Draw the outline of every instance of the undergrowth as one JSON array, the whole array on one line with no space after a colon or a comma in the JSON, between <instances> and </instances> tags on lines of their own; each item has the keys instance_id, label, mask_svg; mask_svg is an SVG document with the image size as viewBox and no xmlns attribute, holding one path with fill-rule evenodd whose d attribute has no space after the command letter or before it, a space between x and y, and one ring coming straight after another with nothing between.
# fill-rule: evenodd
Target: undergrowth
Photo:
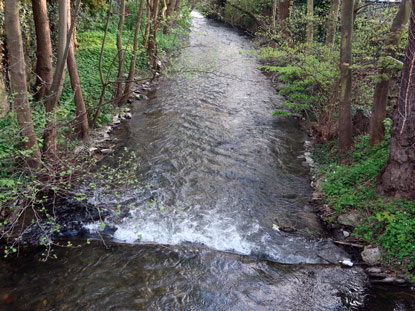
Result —
<instances>
[{"instance_id":1,"label":"undergrowth","mask_svg":"<svg viewBox=\"0 0 415 311\"><path fill-rule=\"evenodd\" d=\"M415 202L384 198L376 192L377 178L381 169L386 163L389 153L389 136L378 145L371 147L369 143L369 136L365 135L359 137L352 151L342 157L338 154L334 142L316 146L313 152L314 158L319 167L321 181L321 189L330 205L339 215L352 209L359 211L363 220L361 224L354 229L353 235L364 240L368 244L380 245L385 252L384 263L394 265L415 280ZM347 162L342 164L341 159Z\"/></svg>"}]
</instances>

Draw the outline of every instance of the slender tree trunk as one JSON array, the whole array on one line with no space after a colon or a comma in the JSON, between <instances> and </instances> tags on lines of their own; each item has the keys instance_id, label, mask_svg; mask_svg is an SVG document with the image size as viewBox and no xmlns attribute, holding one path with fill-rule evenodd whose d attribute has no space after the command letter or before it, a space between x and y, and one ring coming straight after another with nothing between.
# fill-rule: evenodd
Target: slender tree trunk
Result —
<instances>
[{"instance_id":1,"label":"slender tree trunk","mask_svg":"<svg viewBox=\"0 0 415 311\"><path fill-rule=\"evenodd\" d=\"M108 81L105 80L103 72L103 59L105 47L106 40L108 33L109 26L112 13L112 0L110 0L108 6L107 16L104 34L103 40L102 41L100 54L99 59L99 71L100 79L102 86L101 94L100 97L91 125L93 127L95 127L104 101L107 85L108 87Z\"/></svg>"},{"instance_id":2,"label":"slender tree trunk","mask_svg":"<svg viewBox=\"0 0 415 311\"><path fill-rule=\"evenodd\" d=\"M71 86L74 93L74 98L76 110L75 113L76 118L75 129L77 136L83 140L87 140L89 136L88 118L82 92L77 66L75 56L75 45L73 40L73 36L71 36L69 44L67 63L68 71L70 76ZM70 29L71 21L71 11L70 0L68 0L68 29Z\"/></svg>"},{"instance_id":3,"label":"slender tree trunk","mask_svg":"<svg viewBox=\"0 0 415 311\"><path fill-rule=\"evenodd\" d=\"M354 0L353 16L353 26L355 23L356 19L359 12L359 10L360 0Z\"/></svg>"},{"instance_id":4,"label":"slender tree trunk","mask_svg":"<svg viewBox=\"0 0 415 311\"><path fill-rule=\"evenodd\" d=\"M59 80L56 79L56 72L58 69L56 69L55 76L53 80L53 84L55 84L55 90L57 87L55 94L50 94L46 103L46 126L44 132L44 138L43 152L49 157L55 155L57 150L56 141L57 132L56 123L56 105L60 94L63 82L64 77L63 73ZM67 41L67 9L67 0L59 0L59 31L58 54L57 68L65 63L66 63L65 52L66 45Z\"/></svg>"},{"instance_id":5,"label":"slender tree trunk","mask_svg":"<svg viewBox=\"0 0 415 311\"><path fill-rule=\"evenodd\" d=\"M0 74L0 119L6 117L10 109L4 82L3 78Z\"/></svg>"},{"instance_id":6,"label":"slender tree trunk","mask_svg":"<svg viewBox=\"0 0 415 311\"><path fill-rule=\"evenodd\" d=\"M173 18L176 2L176 0L170 0L167 10L166 15L166 23L164 26L163 33L166 34L170 33L170 29L173 23L174 16Z\"/></svg>"},{"instance_id":7,"label":"slender tree trunk","mask_svg":"<svg viewBox=\"0 0 415 311\"><path fill-rule=\"evenodd\" d=\"M124 24L125 18L125 0L121 0L120 5L120 13L118 27L117 39L118 61L118 68L117 81L116 88L115 99L117 102L123 92L123 85L124 59L124 55L122 45L122 32Z\"/></svg>"},{"instance_id":8,"label":"slender tree trunk","mask_svg":"<svg viewBox=\"0 0 415 311\"><path fill-rule=\"evenodd\" d=\"M146 0L147 4L146 15L146 26L143 41L143 46L146 50L148 48L148 44L149 36L151 21L151 7L152 3L151 0Z\"/></svg>"},{"instance_id":9,"label":"slender tree trunk","mask_svg":"<svg viewBox=\"0 0 415 311\"><path fill-rule=\"evenodd\" d=\"M134 81L135 74L135 70L138 48L140 31L142 18L144 9L145 1L146 0L140 0L140 6L137 10L137 15L135 31L134 36L133 55L132 58L130 65L129 72L126 84L124 91L123 98L120 103L120 104L124 104L130 94L132 85L133 85Z\"/></svg>"},{"instance_id":10,"label":"slender tree trunk","mask_svg":"<svg viewBox=\"0 0 415 311\"><path fill-rule=\"evenodd\" d=\"M327 30L326 41L326 46L329 47L333 47L336 33L337 29L338 17L339 10L340 0L332 0L331 7L330 5L330 10L328 20Z\"/></svg>"},{"instance_id":11,"label":"slender tree trunk","mask_svg":"<svg viewBox=\"0 0 415 311\"><path fill-rule=\"evenodd\" d=\"M372 113L370 121L370 144L374 145L382 141L384 137L384 129L383 122L386 116L387 100L388 100L390 79L393 71L383 64L379 69L379 73L378 74L381 80L380 82L376 83ZM401 39L403 30L409 19L410 7L410 0L403 0L400 5L398 12L393 21L390 32L385 39L385 46L382 57L384 62L388 56L394 58L396 57L396 48L399 44Z\"/></svg>"},{"instance_id":12,"label":"slender tree trunk","mask_svg":"<svg viewBox=\"0 0 415 311\"><path fill-rule=\"evenodd\" d=\"M180 13L181 7L181 0L176 0L175 9L176 16L177 15L181 14Z\"/></svg>"},{"instance_id":13,"label":"slender tree trunk","mask_svg":"<svg viewBox=\"0 0 415 311\"><path fill-rule=\"evenodd\" d=\"M75 8L75 17L71 23L69 34L67 27L67 0L60 0L59 10L60 20L59 19L60 28L58 58L51 89L46 102L46 125L43 137L44 142L43 151L47 158L54 158L56 154L56 137L57 133L56 124L56 106L61 94L65 71L65 65L69 50L69 42L66 38L72 36L75 25L75 20L78 14L81 0L77 0ZM63 13L62 10L66 10ZM65 44L62 43L63 40Z\"/></svg>"},{"instance_id":14,"label":"slender tree trunk","mask_svg":"<svg viewBox=\"0 0 415 311\"><path fill-rule=\"evenodd\" d=\"M408 199L415 200L415 6L412 2L412 12L410 18L408 41L402 74L400 94L393 117L393 122L391 130L390 154L386 165L383 169L380 178L380 188L386 195L401 199Z\"/></svg>"},{"instance_id":15,"label":"slender tree trunk","mask_svg":"<svg viewBox=\"0 0 415 311\"><path fill-rule=\"evenodd\" d=\"M314 0L307 0L307 18L306 37L307 47L308 53L311 53L313 44L313 31L314 7Z\"/></svg>"},{"instance_id":16,"label":"slender tree trunk","mask_svg":"<svg viewBox=\"0 0 415 311\"><path fill-rule=\"evenodd\" d=\"M158 25L158 20L157 22L159 7L160 0L154 0L153 3L151 12L151 16L149 34L147 53L150 58L150 64L151 68L156 69L157 69L157 40L156 36Z\"/></svg>"},{"instance_id":17,"label":"slender tree trunk","mask_svg":"<svg viewBox=\"0 0 415 311\"><path fill-rule=\"evenodd\" d=\"M48 17L46 0L32 0L32 6L36 32L37 54L36 52L37 57L36 70L37 77L36 86L40 86L35 98L42 99L48 93L52 83L53 77L53 60L52 45L51 41L49 20Z\"/></svg>"},{"instance_id":18,"label":"slender tree trunk","mask_svg":"<svg viewBox=\"0 0 415 311\"><path fill-rule=\"evenodd\" d=\"M341 87L340 91L339 114L339 130L338 134L339 138L339 150L349 149L352 144L352 128L351 105L352 75L350 67L352 64L352 43L353 21L353 0L343 0L342 5L342 12L341 39L340 62L340 79Z\"/></svg>"},{"instance_id":19,"label":"slender tree trunk","mask_svg":"<svg viewBox=\"0 0 415 311\"><path fill-rule=\"evenodd\" d=\"M278 8L279 16L279 21L282 33L282 36L284 40L288 40L290 37L289 24L290 12L290 8L291 4L290 0L280 0L279 3L279 10Z\"/></svg>"},{"instance_id":20,"label":"slender tree trunk","mask_svg":"<svg viewBox=\"0 0 415 311\"><path fill-rule=\"evenodd\" d=\"M276 36L276 23L278 4L278 0L272 0L272 9L270 25L271 29L271 35L272 43L271 43L274 48L276 48L276 40L275 42Z\"/></svg>"},{"instance_id":21,"label":"slender tree trunk","mask_svg":"<svg viewBox=\"0 0 415 311\"><path fill-rule=\"evenodd\" d=\"M9 55L11 79L11 88L14 93L13 107L16 113L20 129L20 134L22 138L22 143L24 150L31 151L31 153L27 155L26 162L29 167L36 168L40 167L41 156L33 124L31 111L27 95L27 89L26 72L23 45L21 31L19 20L19 11L20 1L12 0L5 0L5 28L7 39L7 44Z\"/></svg>"},{"instance_id":22,"label":"slender tree trunk","mask_svg":"<svg viewBox=\"0 0 415 311\"><path fill-rule=\"evenodd\" d=\"M168 7L168 5L167 0L162 0L163 2L163 6L161 10L161 19L165 21L166 21L166 14Z\"/></svg>"}]
</instances>

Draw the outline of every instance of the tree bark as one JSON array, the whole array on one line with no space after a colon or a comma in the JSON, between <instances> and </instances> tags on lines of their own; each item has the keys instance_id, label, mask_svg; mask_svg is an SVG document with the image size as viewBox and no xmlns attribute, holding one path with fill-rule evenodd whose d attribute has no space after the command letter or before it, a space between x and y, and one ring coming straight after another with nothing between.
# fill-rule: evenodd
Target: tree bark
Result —
<instances>
[{"instance_id":1,"label":"tree bark","mask_svg":"<svg viewBox=\"0 0 415 311\"><path fill-rule=\"evenodd\" d=\"M141 27L141 23L144 9L145 1L146 0L140 0L140 6L137 10L137 17L135 30L134 37L133 54L132 59L130 65L129 72L122 100L121 100L120 104L124 104L130 94L132 85L133 85L135 73L135 69L138 49L140 29Z\"/></svg>"},{"instance_id":2,"label":"tree bark","mask_svg":"<svg viewBox=\"0 0 415 311\"><path fill-rule=\"evenodd\" d=\"M402 74L400 94L393 117L393 122L391 130L390 154L386 165L383 169L380 178L380 185L379 189L383 191L385 195L400 199L408 199L415 200L415 5L412 5L412 11L410 19L408 41Z\"/></svg>"},{"instance_id":3,"label":"tree bark","mask_svg":"<svg viewBox=\"0 0 415 311\"><path fill-rule=\"evenodd\" d=\"M75 20L78 14L81 0L77 0L75 8L75 17L71 23L69 34L67 27L67 0L60 0L59 10L60 20L59 19L60 28L59 49L62 49L63 51L58 50L59 59L58 59L51 88L46 103L46 124L43 137L44 142L43 151L47 158L54 158L56 153L56 137L57 133L56 124L56 106L60 96L64 79L65 65L69 50L69 43L67 39L64 35L64 33L71 38L75 25ZM66 44L61 44L63 40ZM62 10L66 10L63 13Z\"/></svg>"},{"instance_id":4,"label":"tree bark","mask_svg":"<svg viewBox=\"0 0 415 311\"><path fill-rule=\"evenodd\" d=\"M177 0L170 0L166 13L166 23L164 26L163 33L166 34L170 33L170 30L173 23L173 17L175 9L176 1Z\"/></svg>"},{"instance_id":5,"label":"tree bark","mask_svg":"<svg viewBox=\"0 0 415 311\"><path fill-rule=\"evenodd\" d=\"M180 14L181 6L181 0L176 0L175 9L176 15L179 15Z\"/></svg>"},{"instance_id":6,"label":"tree bark","mask_svg":"<svg viewBox=\"0 0 415 311\"><path fill-rule=\"evenodd\" d=\"M342 5L341 31L340 64L340 81L341 87L340 91L339 114L339 130L338 134L339 138L339 149L342 150L349 149L352 144L352 128L351 105L352 75L351 67L352 63L352 43L353 21L353 7L354 5L353 0L343 0Z\"/></svg>"},{"instance_id":7,"label":"tree bark","mask_svg":"<svg viewBox=\"0 0 415 311\"><path fill-rule=\"evenodd\" d=\"M0 74L0 119L6 117L10 109L4 82L3 78Z\"/></svg>"},{"instance_id":8,"label":"tree bark","mask_svg":"<svg viewBox=\"0 0 415 311\"><path fill-rule=\"evenodd\" d=\"M309 53L311 53L313 42L313 28L314 8L314 0L307 0L307 20L306 35L307 49Z\"/></svg>"},{"instance_id":9,"label":"tree bark","mask_svg":"<svg viewBox=\"0 0 415 311\"><path fill-rule=\"evenodd\" d=\"M67 0L59 0L59 31L58 54L57 66L52 84L54 84L50 93L46 102L46 124L43 137L44 141L43 147L43 151L48 157L53 156L56 154L57 147L56 142L57 131L56 124L56 105L61 92L64 76L63 74L65 62L66 64L65 50L67 43ZM60 79L56 79L58 68L62 66L62 74Z\"/></svg>"},{"instance_id":10,"label":"tree bark","mask_svg":"<svg viewBox=\"0 0 415 311\"><path fill-rule=\"evenodd\" d=\"M146 26L143 41L143 46L147 51L148 47L149 36L151 20L150 14L151 16L151 0L146 0L147 4L146 13Z\"/></svg>"},{"instance_id":11,"label":"tree bark","mask_svg":"<svg viewBox=\"0 0 415 311\"><path fill-rule=\"evenodd\" d=\"M80 81L76 62L75 55L75 46L73 38L73 34L70 38L68 53L67 61L67 65L70 78L71 85L74 95L74 100L76 109L75 114L76 119L75 122L75 130L78 137L83 140L88 140L89 134L88 117L84 101ZM71 21L71 9L70 0L68 0L68 29L70 29Z\"/></svg>"},{"instance_id":12,"label":"tree bark","mask_svg":"<svg viewBox=\"0 0 415 311\"><path fill-rule=\"evenodd\" d=\"M279 21L282 33L282 36L284 40L288 40L290 37L289 25L290 11L291 4L290 0L280 0L279 3L279 10L278 8L279 16Z\"/></svg>"},{"instance_id":13,"label":"tree bark","mask_svg":"<svg viewBox=\"0 0 415 311\"><path fill-rule=\"evenodd\" d=\"M392 74L392 70L384 65L379 68L378 74L381 80L377 83L376 83L371 117L370 122L370 143L372 146L382 141L384 137L384 129L383 122L386 116L387 100L388 100L390 79ZM400 5L398 12L393 21L390 32L385 39L385 47L381 57L384 59L389 56L395 59L396 55L396 49L400 42L403 30L409 19L410 7L410 0L403 0Z\"/></svg>"},{"instance_id":14,"label":"tree bark","mask_svg":"<svg viewBox=\"0 0 415 311\"><path fill-rule=\"evenodd\" d=\"M48 93L52 83L53 77L53 60L52 45L51 41L49 20L48 17L46 0L32 0L32 5L36 36L37 50L36 54L37 56L36 71L37 77L36 86L40 87L36 95L37 100L42 99Z\"/></svg>"},{"instance_id":15,"label":"tree bark","mask_svg":"<svg viewBox=\"0 0 415 311\"><path fill-rule=\"evenodd\" d=\"M117 81L115 95L115 99L117 102L123 92L123 85L124 59L124 55L122 45L122 32L124 24L125 18L125 0L121 0L120 5L119 21L118 25L117 40L118 65Z\"/></svg>"},{"instance_id":16,"label":"tree bark","mask_svg":"<svg viewBox=\"0 0 415 311\"><path fill-rule=\"evenodd\" d=\"M154 0L153 3L151 10L149 33L147 52L148 57L149 55L150 61L150 67L154 69L155 71L157 68L157 40L156 36L158 25L158 20L157 22L159 7L160 0Z\"/></svg>"},{"instance_id":17,"label":"tree bark","mask_svg":"<svg viewBox=\"0 0 415 311\"><path fill-rule=\"evenodd\" d=\"M337 28L340 0L332 0L331 7L330 5L330 10L328 20L327 30L326 41L326 46L329 47L333 47Z\"/></svg>"},{"instance_id":18,"label":"tree bark","mask_svg":"<svg viewBox=\"0 0 415 311\"><path fill-rule=\"evenodd\" d=\"M31 111L27 95L27 86L24 55L23 45L20 25L19 20L19 11L20 1L12 0L5 0L5 28L7 39L7 44L9 55L11 79L11 88L14 93L13 107L16 113L18 121L24 150L30 151L25 160L28 166L32 168L39 168L41 161L41 155L34 128Z\"/></svg>"}]
</instances>

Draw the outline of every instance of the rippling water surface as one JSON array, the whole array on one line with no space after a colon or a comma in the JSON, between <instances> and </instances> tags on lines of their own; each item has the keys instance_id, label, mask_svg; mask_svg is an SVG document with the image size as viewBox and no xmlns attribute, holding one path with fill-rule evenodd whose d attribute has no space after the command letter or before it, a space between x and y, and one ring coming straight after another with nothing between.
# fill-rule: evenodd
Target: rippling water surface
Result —
<instances>
[{"instance_id":1,"label":"rippling water surface","mask_svg":"<svg viewBox=\"0 0 415 311\"><path fill-rule=\"evenodd\" d=\"M193 13L194 24L188 46L180 57L175 73L163 80L154 96L146 102L137 102L134 106L134 116L128 125L127 148L135 151L140 162L145 166L143 180L150 185L152 190L139 194L132 190L124 192L121 198L114 199L113 204L138 207L128 217L110 224L116 226L115 238L120 241L135 242L139 236L145 242L175 245L185 242L199 243L216 250L258 255L283 263L320 263L335 262L347 255L325 239L321 239L322 231L315 216L307 205L311 192L306 169L297 158L303 150L304 134L294 119L272 117L272 113L282 101L268 80L258 68L259 64L250 52L253 48L249 40L237 32ZM287 234L273 230L273 224L298 228L295 233ZM90 200L94 203L103 204L98 190L96 197Z\"/></svg>"},{"instance_id":2,"label":"rippling water surface","mask_svg":"<svg viewBox=\"0 0 415 311\"><path fill-rule=\"evenodd\" d=\"M360 268L345 269L333 264L348 255L326 237L312 210L307 204L311 193L306 170L297 158L303 151L304 135L294 119L273 117L272 113L282 101L258 67L258 63L249 51L254 49L249 40L236 31L192 12L193 24L188 46L179 59L175 72L162 80L158 89L149 100L133 103L133 119L125 127L125 145L136 153L142 166L140 179L148 186L138 192L133 189L124 190L118 197L101 197L99 189L89 201L113 212L107 221L108 227L116 228L108 249L98 242L73 250L58 250L58 260L43 263L23 258L13 264L1 265L0 310L308 310L363 310L366 295L368 310L411 310L412 305L406 300L383 298L389 305L384 304L375 291L368 293L366 276ZM121 206L124 210L135 206L125 217L119 218L115 210ZM274 230L275 225L295 228L291 233ZM86 224L93 234L99 223Z\"/></svg>"}]
</instances>

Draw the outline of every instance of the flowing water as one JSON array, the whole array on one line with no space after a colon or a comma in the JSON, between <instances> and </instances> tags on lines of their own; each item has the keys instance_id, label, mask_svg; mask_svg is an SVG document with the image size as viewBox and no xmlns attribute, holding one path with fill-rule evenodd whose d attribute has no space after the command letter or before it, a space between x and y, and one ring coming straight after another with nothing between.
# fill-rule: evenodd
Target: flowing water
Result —
<instances>
[{"instance_id":1,"label":"flowing water","mask_svg":"<svg viewBox=\"0 0 415 311\"><path fill-rule=\"evenodd\" d=\"M179 58L175 72L162 80L157 91L148 100L133 103L133 119L124 126L125 145L137 154L137 160L142 164L140 178L145 185L142 190L126 189L116 196L102 197L99 189L90 198L90 202L113 212L106 222L113 230L113 238L108 248L98 241L75 250L57 250L60 259L42 263L24 257L12 265L2 264L1 275L5 281L0 287L0 310L342 310L364 310L365 296L368 310L410 310L415 306L405 298L378 298L377 292L368 293L366 276L360 268L343 268L335 263L349 256L333 244L325 234L308 203L311 194L307 171L297 157L304 151L304 134L296 120L282 117L272 117L272 113L282 102L269 81L260 71L255 57L249 52L253 47L248 39L236 31L192 12L193 24L188 46ZM101 224L93 223L85 225L93 234ZM120 208L130 211L120 218L115 211ZM279 227L290 227L292 232L283 232Z\"/></svg>"}]
</instances>

